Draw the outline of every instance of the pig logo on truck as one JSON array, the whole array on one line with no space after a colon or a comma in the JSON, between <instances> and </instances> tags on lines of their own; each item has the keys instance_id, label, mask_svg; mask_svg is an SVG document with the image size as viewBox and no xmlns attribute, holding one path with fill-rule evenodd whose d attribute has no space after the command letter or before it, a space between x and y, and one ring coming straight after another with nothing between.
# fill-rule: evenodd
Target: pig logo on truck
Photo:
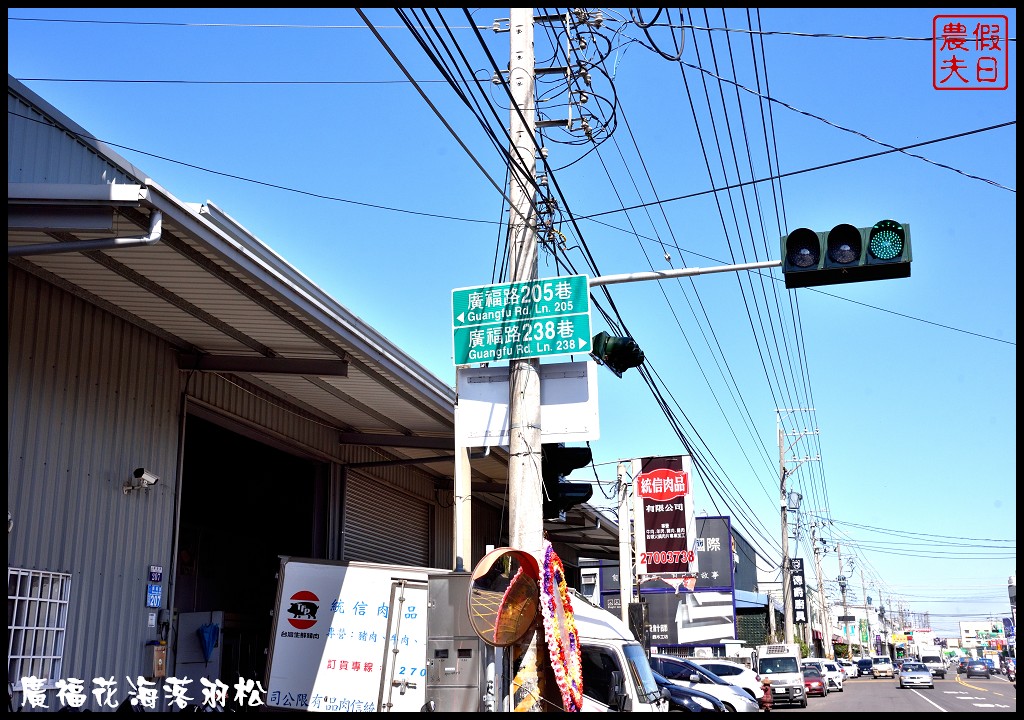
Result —
<instances>
[{"instance_id":1,"label":"pig logo on truck","mask_svg":"<svg viewBox=\"0 0 1024 720\"><path fill-rule=\"evenodd\" d=\"M292 616L288 618L289 624L297 629L306 630L316 624L319 605L319 599L313 592L302 590L291 596L287 612Z\"/></svg>"}]
</instances>

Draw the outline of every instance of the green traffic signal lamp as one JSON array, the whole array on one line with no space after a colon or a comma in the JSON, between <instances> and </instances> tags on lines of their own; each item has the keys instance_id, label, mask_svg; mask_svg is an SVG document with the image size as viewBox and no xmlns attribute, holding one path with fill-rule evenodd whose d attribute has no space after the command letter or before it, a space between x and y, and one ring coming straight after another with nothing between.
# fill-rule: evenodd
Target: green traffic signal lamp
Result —
<instances>
[{"instance_id":1,"label":"green traffic signal lamp","mask_svg":"<svg viewBox=\"0 0 1024 720\"><path fill-rule=\"evenodd\" d=\"M544 519L558 518L577 504L586 502L592 497L593 489L589 483L575 483L566 481L565 477L575 470L584 467L592 462L592 450L588 447L567 447L562 443L548 443L542 445L542 474L544 495L542 511Z\"/></svg>"},{"instance_id":2,"label":"green traffic signal lamp","mask_svg":"<svg viewBox=\"0 0 1024 720\"><path fill-rule=\"evenodd\" d=\"M870 227L855 227L849 224L839 224L826 233L800 228L781 238L782 267L787 289L906 277L910 276L912 258L909 225L890 220L883 220Z\"/></svg>"},{"instance_id":3,"label":"green traffic signal lamp","mask_svg":"<svg viewBox=\"0 0 1024 720\"><path fill-rule=\"evenodd\" d=\"M600 362L606 366L619 377L628 369L641 365L645 359L645 355L633 338L611 336L606 332L602 331L593 337L591 355Z\"/></svg>"},{"instance_id":4,"label":"green traffic signal lamp","mask_svg":"<svg viewBox=\"0 0 1024 720\"><path fill-rule=\"evenodd\" d=\"M882 264L901 261L906 250L907 256L906 262L909 264L909 226L904 226L891 220L884 220L874 225L869 234L867 259L869 264ZM909 277L909 265L907 272Z\"/></svg>"}]
</instances>

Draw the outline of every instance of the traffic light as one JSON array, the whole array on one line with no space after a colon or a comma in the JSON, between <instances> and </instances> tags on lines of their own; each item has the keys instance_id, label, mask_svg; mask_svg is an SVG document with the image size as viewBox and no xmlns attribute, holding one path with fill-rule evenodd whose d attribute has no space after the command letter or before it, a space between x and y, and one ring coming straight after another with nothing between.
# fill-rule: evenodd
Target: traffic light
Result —
<instances>
[{"instance_id":1,"label":"traffic light","mask_svg":"<svg viewBox=\"0 0 1024 720\"><path fill-rule=\"evenodd\" d=\"M620 378L624 371L640 365L644 362L645 357L643 352L633 338L612 336L603 331L592 337L592 356L607 367Z\"/></svg>"},{"instance_id":2,"label":"traffic light","mask_svg":"<svg viewBox=\"0 0 1024 720\"><path fill-rule=\"evenodd\" d=\"M548 443L542 445L542 476L544 488L543 509L543 519L557 518L576 505L588 501L592 495L593 489L589 483L574 483L563 479L574 470L584 467L592 462L592 450L588 447L565 447L564 443Z\"/></svg>"},{"instance_id":3,"label":"traffic light","mask_svg":"<svg viewBox=\"0 0 1024 720\"><path fill-rule=\"evenodd\" d=\"M911 271L911 245L909 225L890 220L883 220L870 227L855 227L849 224L839 224L827 233L800 228L781 238L782 267L787 289L865 281L910 277Z\"/></svg>"}]
</instances>

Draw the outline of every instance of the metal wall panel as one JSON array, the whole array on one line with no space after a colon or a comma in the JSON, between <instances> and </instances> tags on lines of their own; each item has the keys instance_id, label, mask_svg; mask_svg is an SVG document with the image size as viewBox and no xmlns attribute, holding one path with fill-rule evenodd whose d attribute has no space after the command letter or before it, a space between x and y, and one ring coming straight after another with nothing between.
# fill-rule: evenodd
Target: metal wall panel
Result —
<instances>
[{"instance_id":1,"label":"metal wall panel","mask_svg":"<svg viewBox=\"0 0 1024 720\"><path fill-rule=\"evenodd\" d=\"M176 479L179 389L175 360L166 345L146 333L8 265L8 506L15 524L8 536L8 566L71 573L71 589L63 675L85 678L142 674L144 642L156 637L147 629L146 588L150 564L170 568ZM134 469L142 465L162 478L155 487L125 495L121 488Z\"/></svg>"},{"instance_id":2,"label":"metal wall panel","mask_svg":"<svg viewBox=\"0 0 1024 720\"><path fill-rule=\"evenodd\" d=\"M186 374L178 370L174 353L164 341L28 273L8 265L9 510L13 513L14 529L8 536L9 566L71 573L71 594L63 677L122 677L145 674L144 643L157 639L156 630L147 627L146 589L149 565L161 565L166 606L174 531L181 395L253 428L253 435L339 465L383 459L378 448L339 445L336 430L235 377L213 373ZM404 465L352 472L346 507L325 508L325 513L345 511L345 537L350 559L449 568L452 561L452 509L436 505L435 479L414 466ZM154 488L125 495L121 488L134 469L143 465L162 478Z\"/></svg>"}]
</instances>

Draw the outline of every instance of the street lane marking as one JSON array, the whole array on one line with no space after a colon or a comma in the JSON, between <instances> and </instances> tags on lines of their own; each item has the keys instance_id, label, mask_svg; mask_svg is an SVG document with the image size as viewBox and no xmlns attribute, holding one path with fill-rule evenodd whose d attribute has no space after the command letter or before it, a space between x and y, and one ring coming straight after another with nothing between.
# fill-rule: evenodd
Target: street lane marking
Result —
<instances>
[{"instance_id":1,"label":"street lane marking","mask_svg":"<svg viewBox=\"0 0 1024 720\"><path fill-rule=\"evenodd\" d=\"M947 711L939 705L923 694L918 690L912 688L908 688L913 692L930 704L935 708L943 712Z\"/></svg>"}]
</instances>

